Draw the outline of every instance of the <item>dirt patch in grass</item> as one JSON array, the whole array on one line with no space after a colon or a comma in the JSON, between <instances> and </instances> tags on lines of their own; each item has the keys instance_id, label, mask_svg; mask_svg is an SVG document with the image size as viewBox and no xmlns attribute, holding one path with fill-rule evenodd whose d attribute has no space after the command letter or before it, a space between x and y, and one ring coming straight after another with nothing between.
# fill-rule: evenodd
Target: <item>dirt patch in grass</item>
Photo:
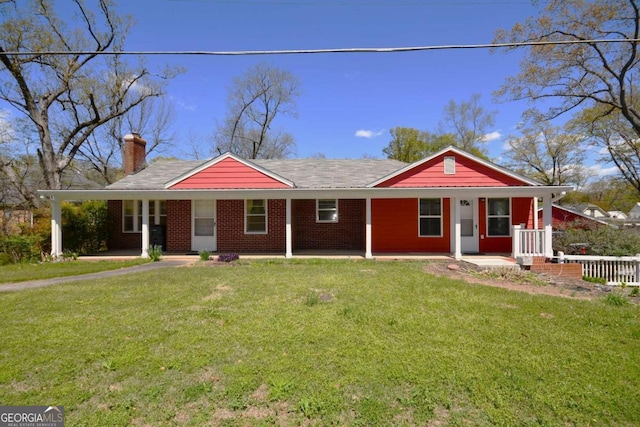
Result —
<instances>
[{"instance_id":1,"label":"dirt patch in grass","mask_svg":"<svg viewBox=\"0 0 640 427\"><path fill-rule=\"evenodd\" d=\"M602 297L608 293L596 285L579 279L567 279L522 271L502 274L507 270L491 271L463 261L430 261L424 266L424 271L431 274L462 280L471 283L478 284L534 294L539 294L579 299L592 299Z\"/></svg>"}]
</instances>

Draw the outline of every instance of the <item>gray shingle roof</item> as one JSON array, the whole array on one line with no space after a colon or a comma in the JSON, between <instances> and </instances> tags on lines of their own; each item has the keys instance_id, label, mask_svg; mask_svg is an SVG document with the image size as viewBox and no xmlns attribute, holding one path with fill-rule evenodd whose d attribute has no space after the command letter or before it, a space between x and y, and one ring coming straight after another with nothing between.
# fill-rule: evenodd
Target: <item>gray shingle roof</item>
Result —
<instances>
[{"instance_id":1,"label":"gray shingle roof","mask_svg":"<svg viewBox=\"0 0 640 427\"><path fill-rule=\"evenodd\" d=\"M294 183L297 188L362 188L370 183L402 168L406 163L394 160L366 159L350 159L346 160L330 159L258 159L249 161L261 168L273 173ZM200 166L209 160L184 161L172 160L170 161L160 161L151 164L146 168L136 174L128 176L106 188L112 190L163 190L166 183Z\"/></svg>"},{"instance_id":2,"label":"gray shingle roof","mask_svg":"<svg viewBox=\"0 0 640 427\"><path fill-rule=\"evenodd\" d=\"M405 166L406 163L394 160L364 159L281 159L279 160L254 160L253 163L293 182L297 188L363 188L368 184Z\"/></svg>"}]
</instances>

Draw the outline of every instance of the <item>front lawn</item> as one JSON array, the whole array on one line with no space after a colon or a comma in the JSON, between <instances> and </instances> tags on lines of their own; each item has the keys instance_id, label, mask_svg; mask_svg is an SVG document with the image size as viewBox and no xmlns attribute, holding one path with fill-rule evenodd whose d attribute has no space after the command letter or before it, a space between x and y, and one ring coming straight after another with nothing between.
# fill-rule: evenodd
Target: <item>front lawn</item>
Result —
<instances>
[{"instance_id":1,"label":"front lawn","mask_svg":"<svg viewBox=\"0 0 640 427\"><path fill-rule=\"evenodd\" d=\"M149 260L138 258L137 259L121 261L109 261L105 260L95 261L79 261L51 262L35 264L22 263L0 266L0 283L10 283L53 278L58 277L86 274L134 266L149 262Z\"/></svg>"},{"instance_id":2,"label":"front lawn","mask_svg":"<svg viewBox=\"0 0 640 427\"><path fill-rule=\"evenodd\" d=\"M553 425L640 425L640 309L637 305L611 306L600 300L584 301L528 294L450 280L426 274L423 262L330 261L277 261L242 261L236 265L162 269L128 276L0 294L0 367L0 402L5 405L64 405L68 426L171 425L318 425Z\"/></svg>"}]
</instances>

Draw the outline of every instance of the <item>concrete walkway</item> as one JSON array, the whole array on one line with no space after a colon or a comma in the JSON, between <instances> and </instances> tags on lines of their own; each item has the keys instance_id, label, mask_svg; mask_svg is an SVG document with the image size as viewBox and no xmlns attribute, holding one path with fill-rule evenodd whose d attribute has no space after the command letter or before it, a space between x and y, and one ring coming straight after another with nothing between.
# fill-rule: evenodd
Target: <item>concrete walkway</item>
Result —
<instances>
[{"instance_id":1,"label":"concrete walkway","mask_svg":"<svg viewBox=\"0 0 640 427\"><path fill-rule=\"evenodd\" d=\"M165 268L185 266L193 263L194 259L179 258L164 260L157 262L153 262L141 265L80 275L59 277L47 279L10 283L0 284L0 292L15 291L45 287L65 283L84 280L92 280L155 270L161 268Z\"/></svg>"}]
</instances>

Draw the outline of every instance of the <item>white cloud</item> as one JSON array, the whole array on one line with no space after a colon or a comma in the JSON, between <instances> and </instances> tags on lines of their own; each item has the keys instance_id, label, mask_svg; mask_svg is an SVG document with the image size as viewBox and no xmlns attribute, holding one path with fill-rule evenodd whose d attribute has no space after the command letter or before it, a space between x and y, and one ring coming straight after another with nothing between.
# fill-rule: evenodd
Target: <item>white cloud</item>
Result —
<instances>
[{"instance_id":1,"label":"white cloud","mask_svg":"<svg viewBox=\"0 0 640 427\"><path fill-rule=\"evenodd\" d=\"M361 129L363 130L357 130L355 133L355 137L366 138L371 139L379 136L383 134L384 130L375 131L371 130L367 130Z\"/></svg>"},{"instance_id":2,"label":"white cloud","mask_svg":"<svg viewBox=\"0 0 640 427\"><path fill-rule=\"evenodd\" d=\"M488 142L500 139L502 136L502 134L498 131L493 131L495 132L491 132L484 135L482 139L484 142Z\"/></svg>"},{"instance_id":3,"label":"white cloud","mask_svg":"<svg viewBox=\"0 0 640 427\"><path fill-rule=\"evenodd\" d=\"M618 168L614 166L610 167L603 167L602 165L596 164L597 165L590 166L591 171L597 176L601 177L606 176L617 174L620 170Z\"/></svg>"}]
</instances>

